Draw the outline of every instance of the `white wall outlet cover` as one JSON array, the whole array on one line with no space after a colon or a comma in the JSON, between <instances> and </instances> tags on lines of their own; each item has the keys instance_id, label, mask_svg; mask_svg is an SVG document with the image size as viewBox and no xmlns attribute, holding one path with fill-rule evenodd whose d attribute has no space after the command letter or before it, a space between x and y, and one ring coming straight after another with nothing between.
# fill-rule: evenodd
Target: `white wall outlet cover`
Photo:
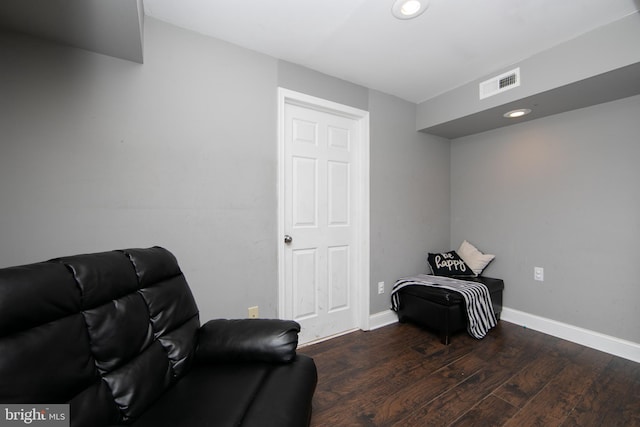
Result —
<instances>
[{"instance_id":1,"label":"white wall outlet cover","mask_svg":"<svg viewBox=\"0 0 640 427\"><path fill-rule=\"evenodd\" d=\"M258 306L248 307L248 314L249 318L258 318L259 316L259 308Z\"/></svg>"}]
</instances>

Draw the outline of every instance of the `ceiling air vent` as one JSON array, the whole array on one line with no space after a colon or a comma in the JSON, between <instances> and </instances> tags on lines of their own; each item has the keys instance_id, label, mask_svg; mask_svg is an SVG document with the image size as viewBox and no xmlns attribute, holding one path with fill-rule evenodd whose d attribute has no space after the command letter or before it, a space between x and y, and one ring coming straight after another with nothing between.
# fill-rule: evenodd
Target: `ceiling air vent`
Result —
<instances>
[{"instance_id":1,"label":"ceiling air vent","mask_svg":"<svg viewBox=\"0 0 640 427\"><path fill-rule=\"evenodd\" d=\"M486 98L516 87L520 86L520 68L515 69L492 78L479 84L479 95L480 99Z\"/></svg>"}]
</instances>

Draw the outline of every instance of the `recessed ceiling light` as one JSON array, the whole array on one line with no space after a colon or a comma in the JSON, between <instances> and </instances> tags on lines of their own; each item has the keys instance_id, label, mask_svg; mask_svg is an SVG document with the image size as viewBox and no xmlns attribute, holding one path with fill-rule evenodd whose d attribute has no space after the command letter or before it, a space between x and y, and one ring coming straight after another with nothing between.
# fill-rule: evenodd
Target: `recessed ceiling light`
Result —
<instances>
[{"instance_id":1,"label":"recessed ceiling light","mask_svg":"<svg viewBox=\"0 0 640 427\"><path fill-rule=\"evenodd\" d=\"M405 20L414 18L420 15L427 9L429 4L429 0L395 0L395 1L392 7L392 13L396 18Z\"/></svg>"},{"instance_id":2,"label":"recessed ceiling light","mask_svg":"<svg viewBox=\"0 0 640 427\"><path fill-rule=\"evenodd\" d=\"M531 109L516 109L518 110L513 110L506 113L503 116L507 118L516 118L521 117L530 113L531 113Z\"/></svg>"}]
</instances>

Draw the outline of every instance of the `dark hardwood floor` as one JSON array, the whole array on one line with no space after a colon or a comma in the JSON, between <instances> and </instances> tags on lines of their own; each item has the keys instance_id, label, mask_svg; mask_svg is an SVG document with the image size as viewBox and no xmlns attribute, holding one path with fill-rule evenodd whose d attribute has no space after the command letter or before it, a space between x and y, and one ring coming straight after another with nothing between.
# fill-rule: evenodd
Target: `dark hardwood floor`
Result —
<instances>
[{"instance_id":1,"label":"dark hardwood floor","mask_svg":"<svg viewBox=\"0 0 640 427\"><path fill-rule=\"evenodd\" d=\"M640 364L502 321L483 340L475 340L464 332L453 337L451 345L445 347L434 334L409 324L395 324L369 332L356 332L316 344L300 348L298 352L314 357L320 377L314 399L311 426L549 426L640 426Z\"/></svg>"}]
</instances>

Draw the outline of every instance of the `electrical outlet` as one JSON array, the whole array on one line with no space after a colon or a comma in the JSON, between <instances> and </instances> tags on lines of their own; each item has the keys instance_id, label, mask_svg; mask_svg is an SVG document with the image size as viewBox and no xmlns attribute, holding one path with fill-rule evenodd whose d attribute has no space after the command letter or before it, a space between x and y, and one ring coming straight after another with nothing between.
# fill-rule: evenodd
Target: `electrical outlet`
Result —
<instances>
[{"instance_id":1,"label":"electrical outlet","mask_svg":"<svg viewBox=\"0 0 640 427\"><path fill-rule=\"evenodd\" d=\"M539 281L544 281L544 269L541 267L534 267L534 280Z\"/></svg>"},{"instance_id":2,"label":"electrical outlet","mask_svg":"<svg viewBox=\"0 0 640 427\"><path fill-rule=\"evenodd\" d=\"M248 307L248 314L249 318L258 318L259 316L259 308L258 306Z\"/></svg>"},{"instance_id":3,"label":"electrical outlet","mask_svg":"<svg viewBox=\"0 0 640 427\"><path fill-rule=\"evenodd\" d=\"M385 283L382 281L380 282L378 282L378 294L383 294L385 292L384 287L385 287Z\"/></svg>"}]
</instances>

